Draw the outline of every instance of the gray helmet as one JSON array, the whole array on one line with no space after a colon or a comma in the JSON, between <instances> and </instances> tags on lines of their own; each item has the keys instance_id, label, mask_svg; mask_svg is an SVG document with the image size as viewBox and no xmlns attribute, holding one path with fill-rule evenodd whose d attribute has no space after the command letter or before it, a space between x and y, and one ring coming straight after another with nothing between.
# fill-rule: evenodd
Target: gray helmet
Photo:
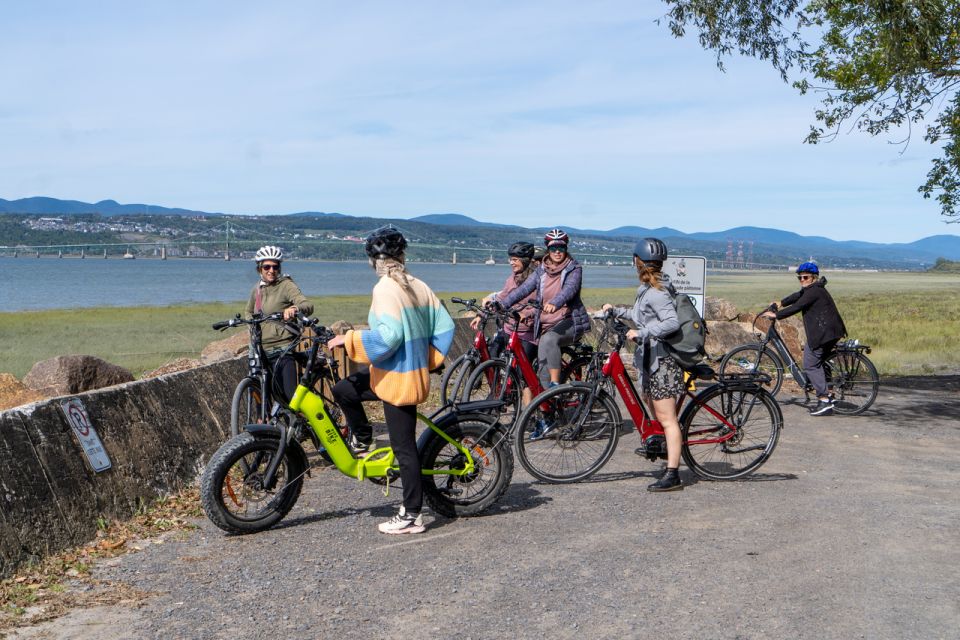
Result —
<instances>
[{"instance_id":1,"label":"gray helmet","mask_svg":"<svg viewBox=\"0 0 960 640\"><path fill-rule=\"evenodd\" d=\"M668 251L664 242L660 239L647 237L643 239L635 244L633 252L634 256L645 262L656 261L663 262L668 256Z\"/></svg>"},{"instance_id":2,"label":"gray helmet","mask_svg":"<svg viewBox=\"0 0 960 640\"><path fill-rule=\"evenodd\" d=\"M388 256L394 258L398 258L404 253L407 246L407 242L400 231L388 225L375 230L366 238L365 249L368 256L374 259L381 256Z\"/></svg>"}]
</instances>

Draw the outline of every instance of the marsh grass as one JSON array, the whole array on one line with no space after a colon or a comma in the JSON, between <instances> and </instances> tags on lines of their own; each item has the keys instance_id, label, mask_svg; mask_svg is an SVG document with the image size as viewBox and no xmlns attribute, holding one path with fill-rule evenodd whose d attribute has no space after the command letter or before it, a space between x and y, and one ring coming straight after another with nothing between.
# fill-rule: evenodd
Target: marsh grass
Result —
<instances>
[{"instance_id":1,"label":"marsh grass","mask_svg":"<svg viewBox=\"0 0 960 640\"><path fill-rule=\"evenodd\" d=\"M196 358L204 346L226 336L210 329L213 322L230 318L243 309L243 301L232 303L200 304L163 307L97 308L8 313L0 313L0 370L22 378L35 362L64 354L91 354L119 365L139 375L180 357ZM960 338L960 278L957 274L840 272L828 275L828 287L835 298L851 335L875 348L870 356L883 374L960 372L960 351L956 347ZM755 311L799 288L794 275L786 272L708 273L707 294L731 300L742 311ZM317 316L324 325L342 319L355 324L365 322L370 303L369 295L313 297ZM594 309L606 302L631 304L635 289L583 289L584 303ZM448 301L453 296L478 298L488 292L451 292L438 295ZM458 307L447 302L452 313Z\"/></svg>"}]
</instances>

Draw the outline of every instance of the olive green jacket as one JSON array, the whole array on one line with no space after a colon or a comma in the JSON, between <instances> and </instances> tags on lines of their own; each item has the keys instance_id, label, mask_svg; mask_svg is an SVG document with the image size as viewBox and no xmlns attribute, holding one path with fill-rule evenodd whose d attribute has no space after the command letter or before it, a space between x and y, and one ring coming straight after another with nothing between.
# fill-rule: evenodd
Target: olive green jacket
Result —
<instances>
[{"instance_id":1,"label":"olive green jacket","mask_svg":"<svg viewBox=\"0 0 960 640\"><path fill-rule=\"evenodd\" d=\"M313 313L314 307L288 275L281 275L273 284L267 285L262 281L258 282L252 291L245 310L245 317L249 319L257 309L257 296L260 291L260 310L265 315L282 311L291 306L296 306L303 315L309 315ZM286 345L299 334L287 330L282 322L262 323L262 344L267 351Z\"/></svg>"}]
</instances>

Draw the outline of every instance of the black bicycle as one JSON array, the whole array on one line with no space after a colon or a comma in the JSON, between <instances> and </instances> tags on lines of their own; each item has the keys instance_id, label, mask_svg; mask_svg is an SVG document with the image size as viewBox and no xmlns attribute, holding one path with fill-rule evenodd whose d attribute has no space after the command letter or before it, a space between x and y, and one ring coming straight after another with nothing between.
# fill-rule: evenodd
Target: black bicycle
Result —
<instances>
[{"instance_id":1,"label":"black bicycle","mask_svg":"<svg viewBox=\"0 0 960 640\"><path fill-rule=\"evenodd\" d=\"M872 349L855 339L839 342L831 353L824 361L824 371L834 402L834 411L839 414L858 415L867 410L877 398L879 387L879 376L875 366L866 356ZM757 321L763 317L761 313L753 322L753 328L758 337L758 342L739 345L725 354L719 367L720 374L752 372L762 373L770 378L766 389L774 396L780 391L787 373L803 389L806 403L810 401L813 389L806 374L793 357L776 327L776 320L771 318L767 331L763 332L757 328ZM776 311L778 305L772 305L765 310Z\"/></svg>"},{"instance_id":2,"label":"black bicycle","mask_svg":"<svg viewBox=\"0 0 960 640\"><path fill-rule=\"evenodd\" d=\"M286 407L275 368L283 357L291 357L297 364L299 377L307 363L307 353L298 350L301 339L311 332L312 328L305 328L305 317L299 316L296 323L284 322L282 311L267 315L255 314L249 319L244 319L238 314L235 318L213 324L214 329L222 331L229 328L245 325L249 327L249 338L247 359L248 369L247 375L239 382L234 392L231 404L231 437L239 434L243 427L250 424L266 424L284 414ZM318 358L314 365L318 369L315 373L316 392L324 398L334 423L344 429L344 421L338 407L329 396L329 392L340 379L338 362L330 358ZM262 344L262 324L266 322L279 322L295 337L272 362ZM290 326L296 326L295 332Z\"/></svg>"}]
</instances>

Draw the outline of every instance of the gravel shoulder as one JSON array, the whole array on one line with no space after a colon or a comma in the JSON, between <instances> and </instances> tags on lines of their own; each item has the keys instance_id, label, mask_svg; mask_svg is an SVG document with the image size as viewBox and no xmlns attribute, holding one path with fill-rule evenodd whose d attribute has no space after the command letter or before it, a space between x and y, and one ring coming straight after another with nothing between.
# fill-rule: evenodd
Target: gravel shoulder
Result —
<instances>
[{"instance_id":1,"label":"gravel shoulder","mask_svg":"<svg viewBox=\"0 0 960 640\"><path fill-rule=\"evenodd\" d=\"M164 538L140 551L97 564L94 575L152 594L138 605L80 610L51 623L16 630L11 638L274 638L278 637L565 638L956 638L960 622L960 547L958 541L960 467L960 377L885 380L874 409L860 417L811 418L801 404L783 403L785 427L773 458L752 477L736 482L703 482L682 467L685 491L658 495L644 491L658 467L632 453L639 441L635 433L624 436L611 462L589 481L564 487L534 481L518 466L506 496L484 516L459 520L432 518L427 534L398 540L378 534L375 524L393 514L401 496L320 468L305 484L303 495L291 514L275 529L252 536L227 536L204 520L196 531Z\"/></svg>"}]
</instances>

